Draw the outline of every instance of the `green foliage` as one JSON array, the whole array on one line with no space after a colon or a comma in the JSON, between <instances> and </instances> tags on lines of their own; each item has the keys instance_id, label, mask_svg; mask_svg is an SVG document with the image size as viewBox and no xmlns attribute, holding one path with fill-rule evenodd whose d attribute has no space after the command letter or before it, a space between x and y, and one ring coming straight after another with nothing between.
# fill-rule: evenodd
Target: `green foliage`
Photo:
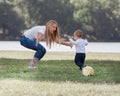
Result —
<instances>
[{"instance_id":1,"label":"green foliage","mask_svg":"<svg viewBox=\"0 0 120 96\"><path fill-rule=\"evenodd\" d=\"M120 40L118 39L120 36L120 24L117 23L120 22L120 14L117 14L120 12L119 3L120 5L120 0L116 0L114 3L114 1L106 0L71 0L71 2L75 7L74 15L74 19L78 22L82 22L82 28L87 34L88 39L98 41L111 41Z\"/></svg>"},{"instance_id":2,"label":"green foliage","mask_svg":"<svg viewBox=\"0 0 120 96\"><path fill-rule=\"evenodd\" d=\"M0 3L0 30L2 31L0 37L1 41L2 39L9 40L15 40L19 35L20 37L20 31L23 30L24 26L25 28L24 22L22 18L18 16L18 15L15 11L14 12L12 8L14 8L12 6L6 3ZM12 38L12 36L14 37L16 38Z\"/></svg>"},{"instance_id":3,"label":"green foliage","mask_svg":"<svg viewBox=\"0 0 120 96\"><path fill-rule=\"evenodd\" d=\"M0 79L8 79L12 78L16 79L31 80L49 81L66 81L81 82L86 83L90 82L95 83L120 83L120 78L119 74L120 66L120 61L111 61L107 60L102 61L96 60L87 60L85 64L93 67L95 71L95 75L93 76L87 77L83 76L81 72L78 68L74 63L72 60L50 60L40 61L38 64L37 69L29 69L28 66L29 60L24 60L6 59L0 59Z\"/></svg>"},{"instance_id":4,"label":"green foliage","mask_svg":"<svg viewBox=\"0 0 120 96\"><path fill-rule=\"evenodd\" d=\"M0 11L2 12L0 15L0 34L6 33L2 37L2 34L0 37L1 40L6 39L11 40L8 38L14 38L14 39L19 35L21 30L24 31L24 27L30 28L31 27L39 24L42 25L46 24L47 21L51 19L55 19L58 23L60 25L61 37L63 33L68 33L66 34L72 35L75 30L79 29L83 30L84 34L84 37L87 37L89 41L120 41L120 5L120 0L3 0L1 1L0 2L0 7ZM2 14L4 10L4 14L9 14L8 18ZM5 6L10 6L5 8L4 9ZM3 4L5 4L4 8ZM8 27L10 28L5 28Z\"/></svg>"},{"instance_id":5,"label":"green foliage","mask_svg":"<svg viewBox=\"0 0 120 96\"><path fill-rule=\"evenodd\" d=\"M72 21L74 24L73 17L73 7L70 3L69 0L63 1L65 0L60 1L62 0L52 0L52 3L51 0L25 0L27 1L22 1L24 2L24 6L25 6L28 12L29 16L29 22L30 26L33 26L37 24L45 25L47 21L51 20L52 19L56 20L59 24L60 26L60 30L64 32L66 32L70 31L69 29L72 25Z\"/></svg>"}]
</instances>

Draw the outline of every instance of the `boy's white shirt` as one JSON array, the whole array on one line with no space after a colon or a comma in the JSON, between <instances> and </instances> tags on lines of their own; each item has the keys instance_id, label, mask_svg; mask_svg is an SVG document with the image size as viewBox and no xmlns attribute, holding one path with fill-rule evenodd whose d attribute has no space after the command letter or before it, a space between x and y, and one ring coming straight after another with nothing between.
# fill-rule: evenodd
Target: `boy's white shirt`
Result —
<instances>
[{"instance_id":1,"label":"boy's white shirt","mask_svg":"<svg viewBox=\"0 0 120 96\"><path fill-rule=\"evenodd\" d=\"M45 26L36 26L31 28L30 29L25 32L24 31L24 36L28 38L33 40L37 38L39 32L43 34L44 36L46 28Z\"/></svg>"},{"instance_id":2,"label":"boy's white shirt","mask_svg":"<svg viewBox=\"0 0 120 96\"><path fill-rule=\"evenodd\" d=\"M68 40L71 42L74 46L75 44L76 52L77 53L85 53L86 51L85 50L85 46L89 45L88 44L88 41L81 38L75 41L71 38L71 39Z\"/></svg>"}]
</instances>

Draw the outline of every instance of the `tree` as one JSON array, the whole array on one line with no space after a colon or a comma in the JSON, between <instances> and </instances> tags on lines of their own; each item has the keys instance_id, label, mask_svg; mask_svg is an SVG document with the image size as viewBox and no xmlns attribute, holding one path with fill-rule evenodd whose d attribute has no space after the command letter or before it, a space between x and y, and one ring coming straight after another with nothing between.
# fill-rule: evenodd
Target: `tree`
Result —
<instances>
[{"instance_id":1,"label":"tree","mask_svg":"<svg viewBox=\"0 0 120 96\"><path fill-rule=\"evenodd\" d=\"M26 0L25 2L24 0L24 5L22 6L26 6L27 11L29 15L29 19L30 17L29 22L30 26L33 26L38 24L42 25L46 24L47 21L51 19L52 19L56 20L59 24L61 28L59 29L63 32L60 33L64 32L68 32L72 30L73 30L74 27L71 27L73 23L74 25L76 24L73 20L73 11L74 11L69 1L70 0Z\"/></svg>"},{"instance_id":2,"label":"tree","mask_svg":"<svg viewBox=\"0 0 120 96\"><path fill-rule=\"evenodd\" d=\"M120 2L120 0L111 1L109 0L71 0L72 4L74 4L75 7L74 18L78 23L82 23L82 28L87 34L89 38L89 40L96 41L118 41L120 40L119 36L120 38L120 24L117 22L120 22L120 13L119 15L120 10L119 6Z\"/></svg>"},{"instance_id":3,"label":"tree","mask_svg":"<svg viewBox=\"0 0 120 96\"><path fill-rule=\"evenodd\" d=\"M14 11L13 10L12 6L5 2L2 3L1 1L0 6L0 39L3 40L17 40L21 33L20 34L21 30L22 30L26 27L25 26L24 22L22 18L18 16L18 14Z\"/></svg>"}]
</instances>

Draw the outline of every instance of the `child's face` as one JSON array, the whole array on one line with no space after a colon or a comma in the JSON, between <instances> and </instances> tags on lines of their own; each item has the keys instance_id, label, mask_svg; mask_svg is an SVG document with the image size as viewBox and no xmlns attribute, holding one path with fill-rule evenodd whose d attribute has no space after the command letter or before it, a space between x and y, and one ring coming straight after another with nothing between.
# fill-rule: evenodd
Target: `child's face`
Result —
<instances>
[{"instance_id":1,"label":"child's face","mask_svg":"<svg viewBox=\"0 0 120 96\"><path fill-rule=\"evenodd\" d=\"M76 35L76 34L75 32L74 35L74 39L76 40L80 38Z\"/></svg>"}]
</instances>

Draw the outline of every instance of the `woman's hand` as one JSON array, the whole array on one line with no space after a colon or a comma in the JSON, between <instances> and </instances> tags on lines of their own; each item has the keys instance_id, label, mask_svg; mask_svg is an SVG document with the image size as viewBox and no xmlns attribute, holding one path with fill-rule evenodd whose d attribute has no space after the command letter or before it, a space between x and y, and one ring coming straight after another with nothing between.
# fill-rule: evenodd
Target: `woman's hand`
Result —
<instances>
[{"instance_id":1,"label":"woman's hand","mask_svg":"<svg viewBox=\"0 0 120 96\"><path fill-rule=\"evenodd\" d=\"M35 45L37 48L38 44L37 41Z\"/></svg>"},{"instance_id":2,"label":"woman's hand","mask_svg":"<svg viewBox=\"0 0 120 96\"><path fill-rule=\"evenodd\" d=\"M61 44L66 46L70 46L72 48L73 47L72 43L68 42L63 41L65 40L60 39L59 41L56 41L56 43Z\"/></svg>"},{"instance_id":3,"label":"woman's hand","mask_svg":"<svg viewBox=\"0 0 120 96\"><path fill-rule=\"evenodd\" d=\"M73 44L69 42L65 42L69 44L66 44L72 48L73 46Z\"/></svg>"},{"instance_id":4,"label":"woman's hand","mask_svg":"<svg viewBox=\"0 0 120 96\"><path fill-rule=\"evenodd\" d=\"M35 46L37 47L43 36L43 34L39 32L37 37Z\"/></svg>"}]
</instances>

